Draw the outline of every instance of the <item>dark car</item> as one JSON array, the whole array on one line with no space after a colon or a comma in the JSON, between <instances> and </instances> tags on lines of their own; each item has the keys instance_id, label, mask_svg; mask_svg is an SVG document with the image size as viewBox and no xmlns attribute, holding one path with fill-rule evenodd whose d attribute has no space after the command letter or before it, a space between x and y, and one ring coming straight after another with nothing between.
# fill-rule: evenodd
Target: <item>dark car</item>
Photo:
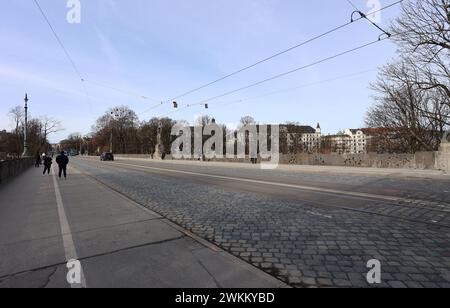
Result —
<instances>
[{"instance_id":1,"label":"dark car","mask_svg":"<svg viewBox=\"0 0 450 308\"><path fill-rule=\"evenodd\" d=\"M113 153L107 152L104 153L103 152L100 158L101 161L114 161L114 157Z\"/></svg>"}]
</instances>

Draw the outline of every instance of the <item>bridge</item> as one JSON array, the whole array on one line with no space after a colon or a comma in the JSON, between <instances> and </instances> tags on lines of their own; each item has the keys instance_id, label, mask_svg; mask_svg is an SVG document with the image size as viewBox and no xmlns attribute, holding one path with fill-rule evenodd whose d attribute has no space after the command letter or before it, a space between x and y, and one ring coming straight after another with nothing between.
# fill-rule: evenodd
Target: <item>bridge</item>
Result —
<instances>
[{"instance_id":1,"label":"bridge","mask_svg":"<svg viewBox=\"0 0 450 308\"><path fill-rule=\"evenodd\" d=\"M120 158L113 162L101 162L96 158L71 158L67 180L59 179L53 170L50 176L42 176L42 169L30 168L0 186L0 287L244 287L276 288L285 287L450 287L450 176L437 171L299 166L281 166L276 170L260 170L258 166L242 164L145 160ZM367 262L375 259L381 262L382 282L378 285L370 285L367 280ZM81 264L81 281L69 283L67 276L71 259Z\"/></svg>"}]
</instances>

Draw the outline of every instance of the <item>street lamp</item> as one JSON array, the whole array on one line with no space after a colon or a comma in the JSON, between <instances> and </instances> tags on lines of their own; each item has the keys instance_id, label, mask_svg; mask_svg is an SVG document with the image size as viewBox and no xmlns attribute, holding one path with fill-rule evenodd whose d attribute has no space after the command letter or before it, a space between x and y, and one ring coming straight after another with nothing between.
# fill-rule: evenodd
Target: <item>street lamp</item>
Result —
<instances>
[{"instance_id":1,"label":"street lamp","mask_svg":"<svg viewBox=\"0 0 450 308\"><path fill-rule=\"evenodd\" d=\"M109 122L110 128L110 153L113 153L113 131L112 120L111 117ZM113 110L111 113L111 116L115 115L114 114Z\"/></svg>"},{"instance_id":2,"label":"street lamp","mask_svg":"<svg viewBox=\"0 0 450 308\"><path fill-rule=\"evenodd\" d=\"M27 94L25 94L25 99L24 97L25 105L25 116L24 135L24 142L23 147L24 145L24 151L22 155L22 157L26 157L30 156L28 150L28 140L27 136L28 132L27 128L28 124L28 102L29 100Z\"/></svg>"}]
</instances>

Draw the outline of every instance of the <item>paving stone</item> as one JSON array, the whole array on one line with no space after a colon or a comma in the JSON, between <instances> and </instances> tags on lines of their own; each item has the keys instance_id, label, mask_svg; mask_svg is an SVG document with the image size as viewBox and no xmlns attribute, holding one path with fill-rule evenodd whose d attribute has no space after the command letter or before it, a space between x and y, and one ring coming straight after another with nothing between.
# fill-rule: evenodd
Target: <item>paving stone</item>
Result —
<instances>
[{"instance_id":1,"label":"paving stone","mask_svg":"<svg viewBox=\"0 0 450 308\"><path fill-rule=\"evenodd\" d=\"M304 277L302 278L301 279L302 283L308 286L313 286L317 285L316 279L314 278L308 277Z\"/></svg>"},{"instance_id":2,"label":"paving stone","mask_svg":"<svg viewBox=\"0 0 450 308\"><path fill-rule=\"evenodd\" d=\"M393 202L348 200L355 208L389 216L374 215L337 208L341 199L322 200L326 207L298 200L278 200L255 193L238 191L172 178L166 176L135 171L117 172L117 168L105 166L99 169L95 163L75 161L76 167L86 171L95 170L94 177L152 210L164 216L201 237L209 239L223 249L243 258L270 273L278 267L278 273L284 281L297 281L302 277L310 280L308 285L320 284L318 279L330 279L335 287L363 284L364 280L356 279L355 273L363 278L368 271L366 264L370 259L377 258L382 262L382 286L393 287L402 286L415 287L418 283L422 288L425 284L446 287L450 278L444 279L450 263L448 252L450 245L450 235L446 230L429 227L423 224L399 219L394 216L405 217L421 222L435 219L436 213L427 209L441 209L439 202L450 205L450 194L442 194L450 185L449 181L427 181L412 179L404 180L379 178L375 182L373 176L333 174L300 174L274 170L269 179L296 179L307 182L330 183L360 187L378 193L387 187L401 192L408 191L410 195L398 196L426 200L426 205L405 203L394 204ZM215 172L232 176L267 176L260 170L244 170L227 168L195 166L193 171ZM334 218L329 219L309 214L311 212L326 213ZM450 225L450 214L444 214L441 221ZM423 212L416 207L426 207L427 211Z\"/></svg>"},{"instance_id":3,"label":"paving stone","mask_svg":"<svg viewBox=\"0 0 450 308\"><path fill-rule=\"evenodd\" d=\"M352 285L352 283L350 281L341 279L334 279L333 281L335 286L340 287L351 287Z\"/></svg>"},{"instance_id":4,"label":"paving stone","mask_svg":"<svg viewBox=\"0 0 450 308\"><path fill-rule=\"evenodd\" d=\"M322 286L329 287L334 285L333 281L330 279L322 278L318 278L317 281L318 284Z\"/></svg>"},{"instance_id":5,"label":"paving stone","mask_svg":"<svg viewBox=\"0 0 450 308\"><path fill-rule=\"evenodd\" d=\"M414 281L404 281L404 282L407 286L409 288L423 288L423 285L421 283Z\"/></svg>"},{"instance_id":6,"label":"paving stone","mask_svg":"<svg viewBox=\"0 0 450 308\"><path fill-rule=\"evenodd\" d=\"M388 284L393 288L407 288L407 287L403 282L399 281L389 281Z\"/></svg>"}]
</instances>

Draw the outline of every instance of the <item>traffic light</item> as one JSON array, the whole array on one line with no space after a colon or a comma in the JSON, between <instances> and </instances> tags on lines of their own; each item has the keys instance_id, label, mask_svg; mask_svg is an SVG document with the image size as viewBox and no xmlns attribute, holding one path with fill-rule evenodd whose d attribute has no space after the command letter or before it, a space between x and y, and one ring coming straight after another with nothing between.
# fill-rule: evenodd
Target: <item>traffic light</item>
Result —
<instances>
[{"instance_id":1,"label":"traffic light","mask_svg":"<svg viewBox=\"0 0 450 308\"><path fill-rule=\"evenodd\" d=\"M205 104L205 109L209 109L209 105L207 104Z\"/></svg>"},{"instance_id":2,"label":"traffic light","mask_svg":"<svg viewBox=\"0 0 450 308\"><path fill-rule=\"evenodd\" d=\"M178 107L178 103L174 101L173 104L173 106L176 110Z\"/></svg>"}]
</instances>

